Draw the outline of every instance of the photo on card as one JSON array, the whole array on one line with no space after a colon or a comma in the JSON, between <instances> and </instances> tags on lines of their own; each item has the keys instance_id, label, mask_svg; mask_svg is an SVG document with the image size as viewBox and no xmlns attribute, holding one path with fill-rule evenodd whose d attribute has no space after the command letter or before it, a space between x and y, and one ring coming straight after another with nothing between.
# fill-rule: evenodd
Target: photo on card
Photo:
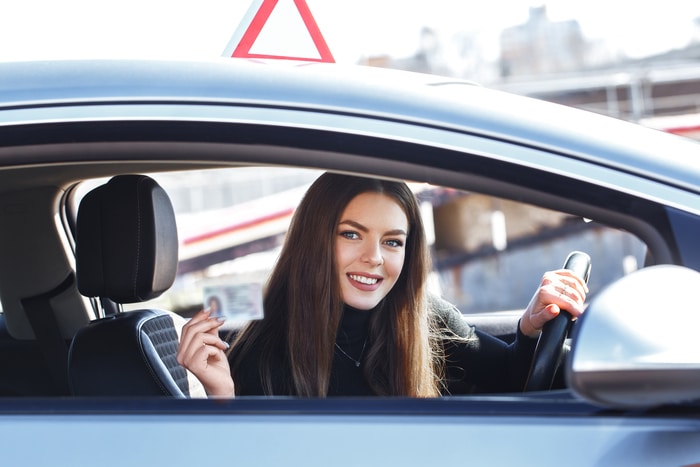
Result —
<instances>
[{"instance_id":1,"label":"photo on card","mask_svg":"<svg viewBox=\"0 0 700 467\"><path fill-rule=\"evenodd\" d=\"M262 319L264 315L262 303L262 285L259 283L239 283L233 284L208 285L203 288L203 304L205 309L209 309L212 316L222 317L228 322L244 322L252 320Z\"/></svg>"}]
</instances>

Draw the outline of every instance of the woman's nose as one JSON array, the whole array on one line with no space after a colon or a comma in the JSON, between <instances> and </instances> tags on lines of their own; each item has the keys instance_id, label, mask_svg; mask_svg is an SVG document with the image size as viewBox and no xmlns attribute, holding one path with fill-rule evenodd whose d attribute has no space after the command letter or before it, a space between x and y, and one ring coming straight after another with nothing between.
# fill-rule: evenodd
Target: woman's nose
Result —
<instances>
[{"instance_id":1,"label":"woman's nose","mask_svg":"<svg viewBox=\"0 0 700 467\"><path fill-rule=\"evenodd\" d=\"M365 248L363 252L363 256L361 259L365 262L369 263L373 265L379 265L383 263L383 257L381 253L381 245L373 243L368 243Z\"/></svg>"}]
</instances>

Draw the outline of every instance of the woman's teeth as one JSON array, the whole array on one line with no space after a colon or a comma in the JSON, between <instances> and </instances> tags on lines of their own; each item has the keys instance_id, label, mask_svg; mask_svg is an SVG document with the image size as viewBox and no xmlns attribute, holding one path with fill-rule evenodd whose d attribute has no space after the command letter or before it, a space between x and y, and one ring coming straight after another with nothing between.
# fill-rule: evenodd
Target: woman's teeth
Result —
<instances>
[{"instance_id":1,"label":"woman's teeth","mask_svg":"<svg viewBox=\"0 0 700 467\"><path fill-rule=\"evenodd\" d=\"M371 278L364 276L356 275L352 275L352 274L348 276L353 280L367 285L373 285L377 283L379 279L375 278Z\"/></svg>"}]
</instances>

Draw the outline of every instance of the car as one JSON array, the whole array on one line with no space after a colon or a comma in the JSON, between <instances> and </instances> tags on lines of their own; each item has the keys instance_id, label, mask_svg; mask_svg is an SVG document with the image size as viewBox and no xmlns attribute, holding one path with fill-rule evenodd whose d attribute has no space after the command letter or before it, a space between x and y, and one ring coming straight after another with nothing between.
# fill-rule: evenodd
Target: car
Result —
<instances>
[{"instance_id":1,"label":"car","mask_svg":"<svg viewBox=\"0 0 700 467\"><path fill-rule=\"evenodd\" d=\"M700 287L700 147L697 142L600 115L495 90L451 78L359 66L225 59L206 61L91 60L0 63L0 298L3 302L0 341L0 446L7 465L187 465L218 462L264 465L450 465L470 463L493 465L688 465L700 462L700 355L696 347L695 291ZM171 362L141 375L137 346L160 363L162 345L141 327L156 320L167 344L186 319L203 306L206 287L263 284L295 207L307 186L324 170L408 181L424 208L434 263L433 287L461 309L467 321L505 340L512 339L521 313L544 271L561 268L571 250L591 256L588 308L557 353L568 348L562 368L544 388L516 393L480 393L423 399L397 397L335 398L255 397L205 398L192 375ZM178 252L178 261L149 273L146 293L132 292L121 302L109 299L112 269L99 263L106 236L115 246L114 265L124 259L118 248L130 248L125 226L148 230L155 243L142 245L146 262ZM139 384L155 373L174 384L159 395ZM144 217L114 204L106 193L144 205ZM131 339L100 333L104 324L126 323Z\"/></svg>"}]
</instances>

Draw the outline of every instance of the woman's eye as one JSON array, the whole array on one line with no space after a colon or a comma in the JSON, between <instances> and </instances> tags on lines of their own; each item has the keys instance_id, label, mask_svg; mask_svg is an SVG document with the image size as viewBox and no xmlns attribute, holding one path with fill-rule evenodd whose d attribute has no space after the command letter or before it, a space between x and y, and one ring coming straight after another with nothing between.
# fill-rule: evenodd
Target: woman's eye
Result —
<instances>
[{"instance_id":1,"label":"woman's eye","mask_svg":"<svg viewBox=\"0 0 700 467\"><path fill-rule=\"evenodd\" d=\"M350 231L344 231L340 233L340 235L348 239L358 239L359 237L360 236L356 233L358 232Z\"/></svg>"},{"instance_id":2,"label":"woman's eye","mask_svg":"<svg viewBox=\"0 0 700 467\"><path fill-rule=\"evenodd\" d=\"M391 247L403 247L404 243L401 240L393 239L392 240L388 240L384 243Z\"/></svg>"}]
</instances>

